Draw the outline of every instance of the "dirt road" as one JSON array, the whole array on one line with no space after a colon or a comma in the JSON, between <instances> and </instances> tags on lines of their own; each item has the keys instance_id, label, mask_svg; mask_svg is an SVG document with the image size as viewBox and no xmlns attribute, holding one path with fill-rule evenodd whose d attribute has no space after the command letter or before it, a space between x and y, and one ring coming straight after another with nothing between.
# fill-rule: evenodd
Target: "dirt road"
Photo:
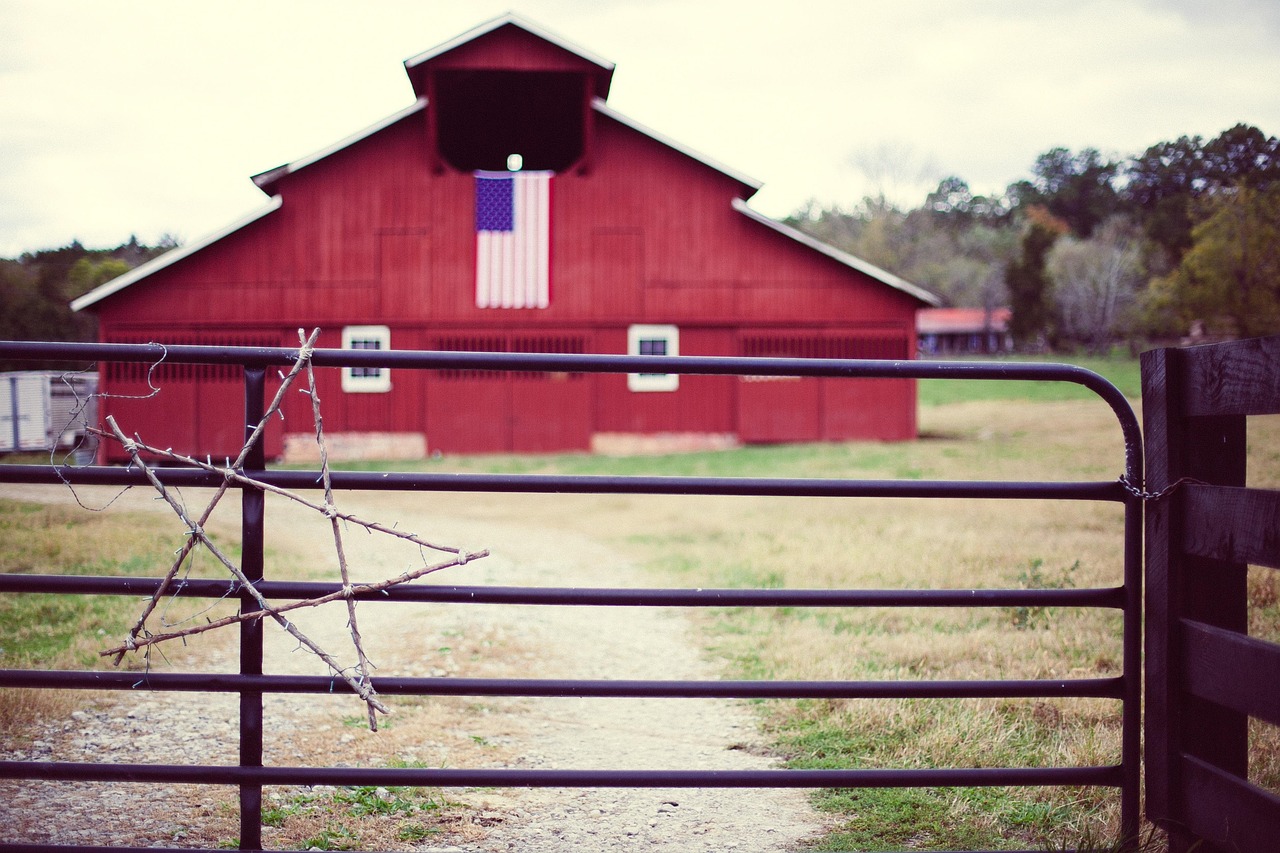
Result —
<instances>
[{"instance_id":1,"label":"dirt road","mask_svg":"<svg viewBox=\"0 0 1280 853\"><path fill-rule=\"evenodd\" d=\"M543 699L442 699L402 702L376 735L357 727L363 707L351 697L271 697L267 704L267 762L321 765L656 769L761 769L775 765L762 751L750 712L739 703L710 700ZM575 678L716 678L694 626L682 612L629 608L369 605L359 607L360 628L379 674ZM444 792L447 801L466 804L465 818L444 824L425 839L376 838L378 848L463 851L798 850L823 827L800 791L533 789ZM341 507L470 550L489 549L493 556L427 579L439 583L564 586L644 586L652 581L576 522L559 527L542 511L536 523L524 523L502 498L475 496L372 495L341 498ZM236 834L233 791L192 786L164 792L127 785L27 785L0 790L0 825L21 828L25 841L214 845ZM101 698L71 719L52 721L29 742L7 746L5 757L80 760L235 763L235 702L231 696L138 693ZM269 565L334 566L332 543L325 521L273 498L268 509ZM379 581L418 563L416 548L350 529L345 535L357 579ZM298 614L296 623L322 645L350 662L345 609L335 606ZM225 672L234 669L234 638L201 637L173 657L173 665ZM324 673L323 665L282 631L268 630L267 669L273 672ZM268 791L268 803L284 807L299 801L296 790ZM140 490L118 508L156 507ZM269 828L267 844L287 843L286 837ZM365 832L357 846L371 846Z\"/></svg>"}]
</instances>

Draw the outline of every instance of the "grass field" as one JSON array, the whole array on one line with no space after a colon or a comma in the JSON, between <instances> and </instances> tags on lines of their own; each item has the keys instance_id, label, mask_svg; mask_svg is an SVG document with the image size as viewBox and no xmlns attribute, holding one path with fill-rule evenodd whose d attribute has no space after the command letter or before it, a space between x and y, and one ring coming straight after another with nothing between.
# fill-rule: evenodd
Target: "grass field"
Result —
<instances>
[{"instance_id":1,"label":"grass field","mask_svg":"<svg viewBox=\"0 0 1280 853\"><path fill-rule=\"evenodd\" d=\"M596 536L651 569L655 585L822 588L1092 587L1120 585L1122 508L1114 504L978 501L613 496L607 499L455 495L449 505L487 513L517 513L526 520ZM920 441L899 444L857 443L777 446L663 456L614 458L585 455L448 457L428 462L384 466L432 471L993 480L1113 480L1123 472L1123 444L1111 410L1074 385L921 381ZM701 614L707 655L721 662L727 677L820 679L1079 678L1120 673L1120 620L1114 612L1018 609L874 609L858 611L730 608ZM1119 760L1119 703L1107 700L853 700L757 702L760 724L792 768L1089 765ZM816 848L825 850L1056 847L1113 835L1119 818L1115 791L1098 789L817 791L814 804L831 814L838 827ZM127 566L137 553L173 548L172 542L116 533L103 518L66 508L0 504L0 567L25 572L38 565L69 572L95 570L107 552ZM81 665L99 630L120 634L128 612L104 614L92 607L44 612L52 602L8 602L0 595L0 624L5 624L3 665ZM1258 419L1250 425L1250 485L1280 488L1280 420ZM1280 585L1269 571L1255 570L1250 579L1252 633L1280 641ZM1280 738L1268 727L1255 729L1251 772L1261 784L1280 788ZM1136 361L1123 359L1086 362L1132 397L1138 394ZM63 552L68 531L92 534L104 546ZM24 627L53 621L71 626L52 638Z\"/></svg>"},{"instance_id":2,"label":"grass field","mask_svg":"<svg viewBox=\"0 0 1280 853\"><path fill-rule=\"evenodd\" d=\"M8 573L157 576L157 566L166 566L181 539L179 530L157 524L153 516L127 513L93 513L73 504L50 504L0 499L0 571ZM30 669L93 669L102 665L98 654L108 639L123 637L138 612L137 601L122 597L45 594L0 594L0 667ZM67 712L85 699L84 695L58 691L0 690L0 736L10 737L40 718ZM167 621L176 622L189 618L199 606L191 602L173 602L162 613ZM189 576L214 575L212 560L196 561Z\"/></svg>"},{"instance_id":3,"label":"grass field","mask_svg":"<svg viewBox=\"0 0 1280 853\"><path fill-rule=\"evenodd\" d=\"M960 382L949 380L924 380L919 383L919 397L921 405L926 407L951 403L985 400L1005 400L1029 402L1094 399L1095 395L1081 386L1071 383L1009 380L966 381ZM1141 374L1137 359L1125 358L1084 357L1071 359L1070 363L1090 370L1104 377L1129 398L1136 399L1141 395ZM1011 361L1059 361L1059 359L1035 358L1007 359Z\"/></svg>"},{"instance_id":4,"label":"grass field","mask_svg":"<svg viewBox=\"0 0 1280 853\"><path fill-rule=\"evenodd\" d=\"M685 586L843 587L1084 587L1120 585L1122 509L1114 505L1031 502L713 498L613 498L584 514L545 509L544 522L603 532L652 568L662 582ZM1084 388L1058 383L921 381L920 441L903 444L840 444L751 447L725 452L613 459L582 455L445 458L426 465L429 470L529 473L829 477L916 479L1015 479L1111 480L1123 473L1123 446L1113 413ZM719 611L707 620L708 652L724 661L729 675L754 678L858 679L1100 677L1120 673L1120 619L1114 612L1077 611L874 609L853 613L804 609L744 610ZM1100 700L1034 701L868 701L759 703L761 722L793 768L1082 765L1117 762L1120 742L1118 703ZM1114 836L1119 814L1114 791L1093 789L819 791L814 801L842 823L819 847L829 850L1057 848ZM1280 422L1262 417L1251 422L1250 486L1280 487ZM1270 570L1255 570L1251 579L1252 633L1280 640L1279 585ZM1280 738L1267 726L1254 731L1253 778L1270 787L1280 786ZM1084 361L1138 403L1139 373L1134 359Z\"/></svg>"},{"instance_id":5,"label":"grass field","mask_svg":"<svg viewBox=\"0 0 1280 853\"><path fill-rule=\"evenodd\" d=\"M594 522L673 585L864 588L926 587L1107 586L1120 584L1122 511L1113 505L965 501L689 498L669 505L657 532L633 526L656 513L639 498ZM937 679L1093 677L1119 674L1121 653L1119 616L1091 611L1037 612L911 609L849 611L744 609L717 612L708 618L709 649L737 677L816 679ZM921 430L929 438L909 444L808 445L646 459L606 460L583 458L508 460L503 465L582 473L625 470L648 473L921 479L1114 479L1123 470L1123 448L1111 412L1104 405L1061 398L1035 387L1036 401L998 399L984 382L973 400L931 403L929 387L922 388ZM1075 765L1114 763L1119 751L1119 704L1105 701L856 700L761 703L760 717L789 766L800 768ZM837 816L839 825L819 850L1010 848L1053 844L1115 831L1117 797L1109 790L882 790L817 792L817 806Z\"/></svg>"}]
</instances>

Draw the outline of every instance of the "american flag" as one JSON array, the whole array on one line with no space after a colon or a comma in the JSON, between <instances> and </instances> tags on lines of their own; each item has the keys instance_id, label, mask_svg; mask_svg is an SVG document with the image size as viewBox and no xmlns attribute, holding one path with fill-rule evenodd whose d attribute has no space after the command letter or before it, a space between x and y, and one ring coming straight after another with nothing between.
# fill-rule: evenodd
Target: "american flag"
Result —
<instances>
[{"instance_id":1,"label":"american flag","mask_svg":"<svg viewBox=\"0 0 1280 853\"><path fill-rule=\"evenodd\" d=\"M475 172L476 282L476 306L482 308L547 308L550 300L550 267L549 246L551 185L553 173L548 171L524 172Z\"/></svg>"}]
</instances>

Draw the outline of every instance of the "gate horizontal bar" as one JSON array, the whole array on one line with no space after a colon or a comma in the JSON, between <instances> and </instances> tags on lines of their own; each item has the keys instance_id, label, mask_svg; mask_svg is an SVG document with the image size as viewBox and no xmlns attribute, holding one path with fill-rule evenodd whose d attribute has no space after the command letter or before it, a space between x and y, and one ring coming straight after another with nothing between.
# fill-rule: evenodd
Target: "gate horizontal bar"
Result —
<instances>
[{"instance_id":1,"label":"gate horizontal bar","mask_svg":"<svg viewBox=\"0 0 1280 853\"><path fill-rule=\"evenodd\" d=\"M221 765L172 765L4 761L0 763L0 779L38 778L51 781L142 782L197 784L314 785L473 787L559 787L784 788L944 787L1120 786L1122 773L1120 765L1056 768L867 769L859 770L592 770L454 769L312 767L248 767Z\"/></svg>"},{"instance_id":2,"label":"gate horizontal bar","mask_svg":"<svg viewBox=\"0 0 1280 853\"><path fill-rule=\"evenodd\" d=\"M333 471L331 477L334 488L369 491L409 491L548 494L627 494L790 497L837 497L1062 500L1126 502L1131 496L1119 481L1038 481L864 480L806 478L725 478L703 477L579 475L523 475ZM144 472L119 467L97 466L5 465L0 473L4 482L57 485L151 486ZM225 482L223 475L194 468L158 467L152 469L163 483L170 486L216 488ZM266 484L296 491L321 489L316 471L270 469L252 474Z\"/></svg>"},{"instance_id":3,"label":"gate horizontal bar","mask_svg":"<svg viewBox=\"0 0 1280 853\"><path fill-rule=\"evenodd\" d=\"M310 356L314 366L358 366L400 368L545 371L576 373L619 373L650 372L703 375L820 376L878 378L1059 381L1077 384L1089 389L1111 408L1119 423L1125 442L1126 474L1135 485L1142 482L1141 433L1129 402L1114 385L1097 373L1075 365L1036 362L778 358L704 356L656 356L317 349ZM232 347L181 345L0 341L0 358L148 362L236 364L261 367L290 365L300 357L298 348Z\"/></svg>"},{"instance_id":4,"label":"gate horizontal bar","mask_svg":"<svg viewBox=\"0 0 1280 853\"><path fill-rule=\"evenodd\" d=\"M926 589L870 590L705 588L701 589L512 587L462 586L406 583L382 591L355 595L356 600L523 605L719 607L1042 607L1123 608L1124 588L1042 589ZM160 578L0 573L0 591L108 595L151 595L161 586ZM269 600L302 600L331 594L342 590L340 582L260 581L253 586ZM168 594L187 597L224 598L239 593L239 582L208 579L187 579L168 590Z\"/></svg>"},{"instance_id":5,"label":"gate horizontal bar","mask_svg":"<svg viewBox=\"0 0 1280 853\"><path fill-rule=\"evenodd\" d=\"M380 695L416 695L557 697L736 698L1054 698L1077 697L1122 699L1123 678L1010 680L757 681L743 680L709 681L680 680L514 679L430 677L377 677L372 680ZM195 692L221 692L256 691L286 694L350 694L351 686L340 680L325 676L209 674L112 671L0 670L0 688L32 688L140 690Z\"/></svg>"},{"instance_id":6,"label":"gate horizontal bar","mask_svg":"<svg viewBox=\"0 0 1280 853\"><path fill-rule=\"evenodd\" d=\"M1083 385L1103 396L1101 389L1112 387L1101 375L1076 365L1043 362L862 359L833 359L739 356L665 356L404 350L367 350L315 348L310 359L315 366L356 366L431 369L511 370L598 373L657 372L710 375L844 376L874 378L934 378L1060 381ZM299 348L201 345L124 344L73 342L0 341L0 359L33 360L231 364L262 367L291 365L299 358Z\"/></svg>"}]
</instances>

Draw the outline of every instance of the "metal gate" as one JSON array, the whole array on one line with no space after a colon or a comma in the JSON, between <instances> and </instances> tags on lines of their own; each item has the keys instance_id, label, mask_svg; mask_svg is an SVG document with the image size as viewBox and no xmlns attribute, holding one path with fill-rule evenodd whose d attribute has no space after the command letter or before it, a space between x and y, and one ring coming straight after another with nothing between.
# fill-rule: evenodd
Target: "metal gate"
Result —
<instances>
[{"instance_id":1,"label":"metal gate","mask_svg":"<svg viewBox=\"0 0 1280 853\"><path fill-rule=\"evenodd\" d=\"M385 367L397 370L550 371L573 373L647 372L724 375L1037 380L1081 384L1102 399L1115 413L1125 446L1121 477L1108 481L965 481L577 476L334 472L334 489L471 492L928 498L1109 502L1124 506L1123 585L1110 588L931 590L679 589L562 589L408 584L358 597L362 600L543 605L705 607L923 607L954 608L1066 607L1114 609L1123 613L1123 670L1119 677L1012 681L661 681L405 678L377 679L383 694L484 696L842 698L1102 697L1122 703L1122 747L1118 764L1080 767L708 771L504 769L413 769L263 766L263 695L276 692L325 694L350 688L330 678L262 674L262 621L241 623L239 674L211 676L162 672L149 674L146 686L155 691L234 692L240 701L238 767L0 761L0 778L236 785L240 792L240 849L261 849L262 788L267 785L816 788L1032 786L1106 786L1119 792L1122 837L1135 839L1139 827L1142 474L1141 438L1135 416L1120 391L1093 372L1067 365L1005 363L315 350L310 359L317 368ZM9 343L0 345L0 358L138 363L232 364L244 367L246 424L256 424L264 412L267 375L299 359L299 349L139 345ZM343 591L341 583L287 582L264 578L264 493L232 484L242 492L242 567L258 593L276 603ZM0 591L134 595L155 593L156 579L0 574ZM146 475L135 468L0 465L0 483L145 485ZM131 690L138 682L137 673L0 670L0 687ZM298 490L317 489L317 472L268 469L260 444L243 459L242 471L269 485ZM228 480L221 474L190 468L155 469L166 486L217 487ZM223 597L227 581L188 581L181 595ZM0 849L61 850L59 846L2 844ZM243 590L238 593L246 611L259 607L258 600Z\"/></svg>"}]
</instances>

